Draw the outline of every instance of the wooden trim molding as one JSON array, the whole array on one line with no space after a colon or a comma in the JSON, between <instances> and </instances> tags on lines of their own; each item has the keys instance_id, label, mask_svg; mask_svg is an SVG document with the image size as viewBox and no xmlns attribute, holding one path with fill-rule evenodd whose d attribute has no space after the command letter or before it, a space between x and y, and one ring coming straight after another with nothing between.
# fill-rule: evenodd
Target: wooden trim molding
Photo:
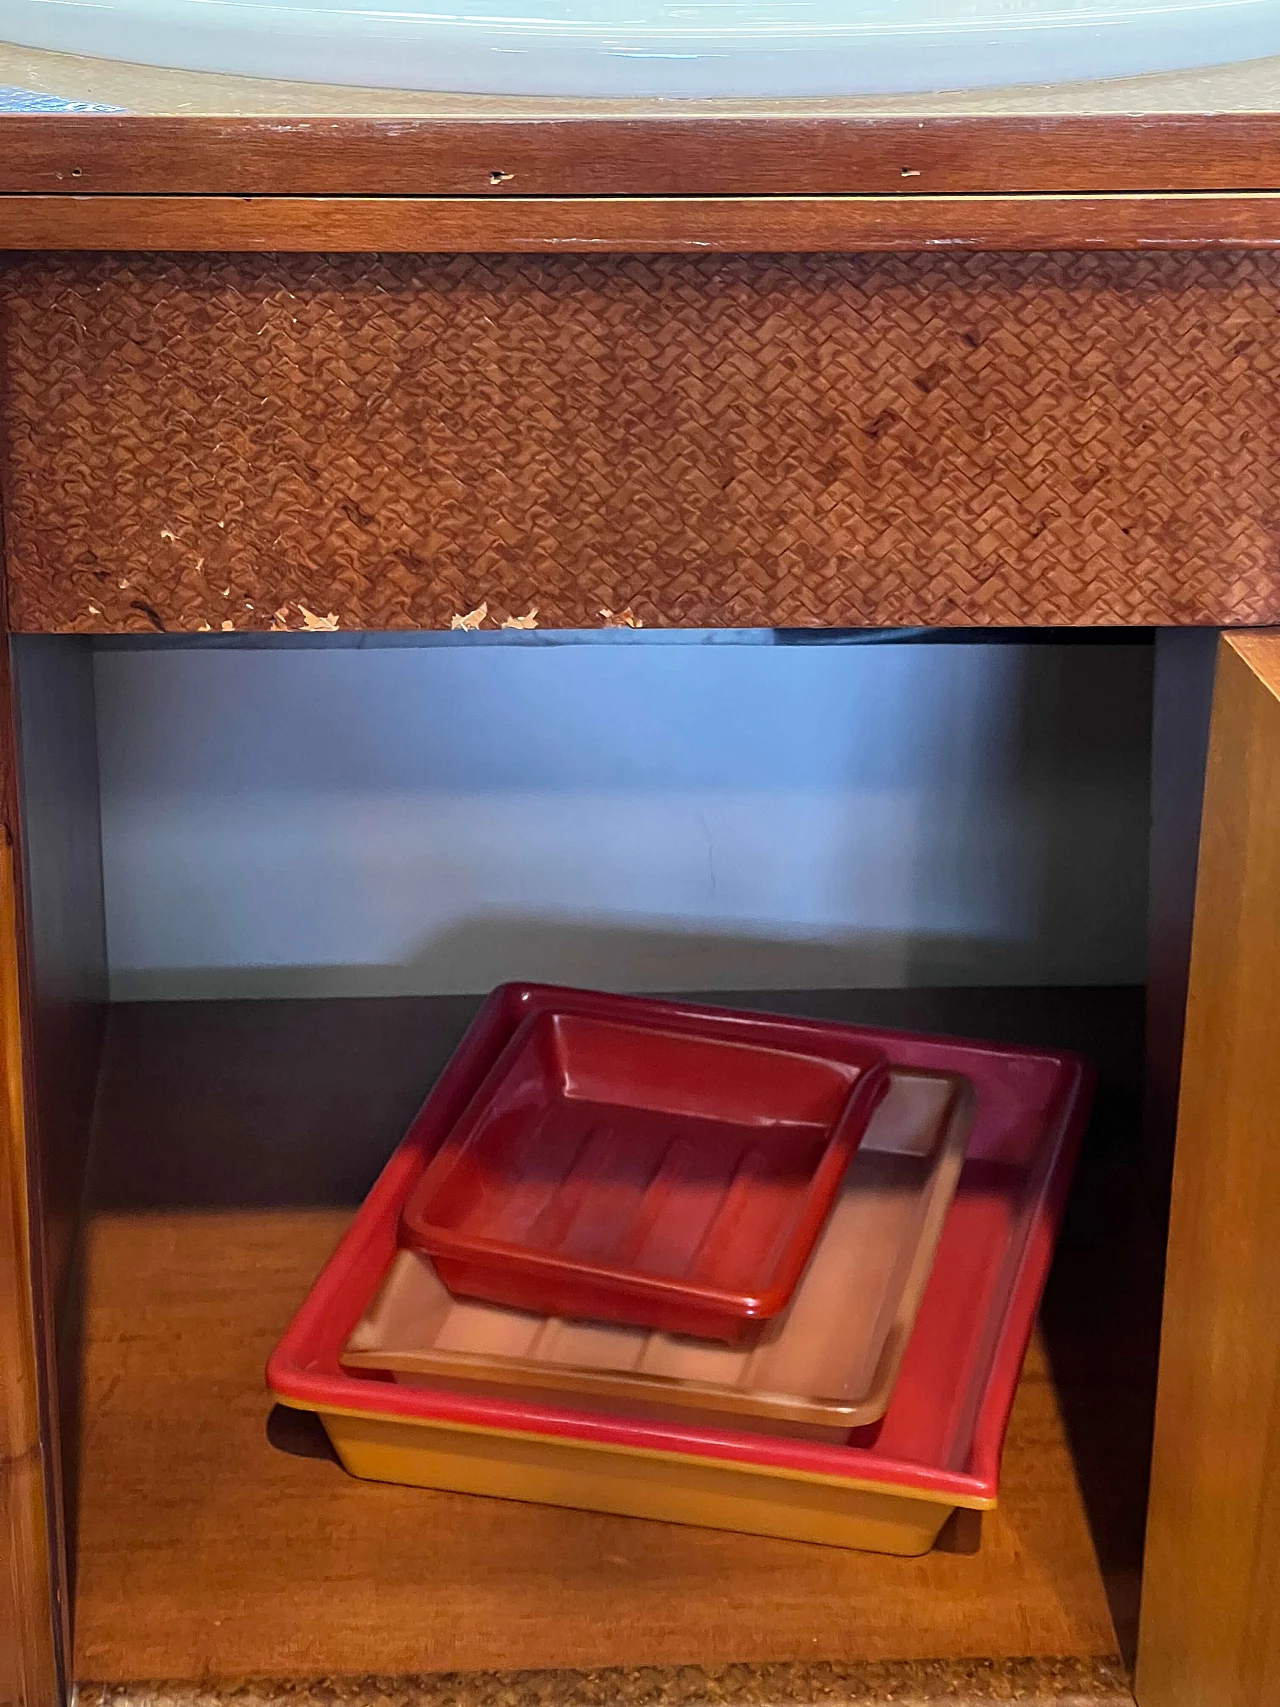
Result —
<instances>
[{"instance_id":1,"label":"wooden trim molding","mask_svg":"<svg viewBox=\"0 0 1280 1707\"><path fill-rule=\"evenodd\" d=\"M1023 1707L1133 1707L1124 1669L1115 1659L1039 1659L765 1663L706 1668L697 1665L445 1673L308 1679L164 1680L115 1684L81 1681L77 1684L77 1707L548 1707L598 1707L603 1700L617 1707L753 1707L765 1702L797 1707L883 1707L884 1703L910 1701L914 1707L980 1707L1016 1701Z\"/></svg>"},{"instance_id":2,"label":"wooden trim molding","mask_svg":"<svg viewBox=\"0 0 1280 1707\"><path fill-rule=\"evenodd\" d=\"M1280 187L1280 114L850 116L831 103L805 110L759 102L735 113L693 104L676 114L639 103L594 103L575 114L530 101L476 101L480 116L325 118L53 115L0 117L0 193L49 193L73 188L94 194L481 195L493 200L535 195L770 195L1087 193L1268 190Z\"/></svg>"},{"instance_id":3,"label":"wooden trim molding","mask_svg":"<svg viewBox=\"0 0 1280 1707\"><path fill-rule=\"evenodd\" d=\"M1280 247L1280 193L1234 194L684 197L420 197L177 195L0 195L0 251L322 252L327 253L798 253L966 250L974 251L1243 249Z\"/></svg>"}]
</instances>

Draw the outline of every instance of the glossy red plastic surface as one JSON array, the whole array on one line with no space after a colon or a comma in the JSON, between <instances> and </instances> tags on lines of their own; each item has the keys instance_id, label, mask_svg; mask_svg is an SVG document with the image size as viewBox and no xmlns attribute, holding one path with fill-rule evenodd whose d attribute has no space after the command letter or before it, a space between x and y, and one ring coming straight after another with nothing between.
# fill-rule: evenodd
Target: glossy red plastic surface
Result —
<instances>
[{"instance_id":1,"label":"glossy red plastic surface","mask_svg":"<svg viewBox=\"0 0 1280 1707\"><path fill-rule=\"evenodd\" d=\"M897 1066L964 1074L976 1088L978 1110L961 1179L889 1409L879 1422L853 1432L845 1444L820 1443L726 1427L603 1416L552 1405L403 1386L341 1370L339 1353L379 1287L396 1252L399 1220L407 1197L520 1022L531 1012L574 1011L575 991L509 984L493 992L273 1353L266 1372L270 1390L291 1404L409 1421L426 1419L751 1464L801 1475L850 1479L961 1500L994 1500L1004 1435L1088 1112L1093 1073L1079 1056L793 1019L772 1018L799 1050L880 1047ZM667 1010L694 1019L700 1035L749 1039L759 1016L680 1005ZM609 1015L626 1024L633 1016L633 997L607 998Z\"/></svg>"},{"instance_id":2,"label":"glossy red plastic surface","mask_svg":"<svg viewBox=\"0 0 1280 1707\"><path fill-rule=\"evenodd\" d=\"M608 1320L735 1342L752 1338L790 1299L871 1113L889 1086L883 1050L863 1044L859 1059L831 1059L778 1044L765 1020L755 1041L734 1041L698 1035L665 1018L653 1025L639 1008L632 1024L563 1010L530 1014L506 1046L462 1118L411 1192L402 1220L401 1241L427 1253L450 1292L547 1315Z\"/></svg>"}]
</instances>

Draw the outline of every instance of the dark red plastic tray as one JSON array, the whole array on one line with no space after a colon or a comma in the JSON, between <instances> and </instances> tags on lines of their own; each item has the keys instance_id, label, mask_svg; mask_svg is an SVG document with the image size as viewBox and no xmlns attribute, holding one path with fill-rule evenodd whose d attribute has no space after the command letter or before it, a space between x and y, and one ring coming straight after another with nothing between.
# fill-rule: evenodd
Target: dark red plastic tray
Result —
<instances>
[{"instance_id":1,"label":"dark red plastic tray","mask_svg":"<svg viewBox=\"0 0 1280 1707\"><path fill-rule=\"evenodd\" d=\"M397 1229L406 1199L522 1020L532 1012L572 1009L577 993L560 988L514 984L500 987L490 996L268 1361L267 1384L276 1397L296 1406L403 1423L434 1422L753 1465L816 1479L834 1478L979 1504L997 1498L1001 1448L1088 1111L1093 1072L1076 1054L978 1042L775 1017L797 1048L839 1052L847 1039L883 1048L895 1067L963 1074L974 1086L978 1107L959 1186L889 1408L882 1420L852 1432L846 1444L827 1444L718 1425L608 1416L513 1395L502 1399L441 1388L412 1388L342 1370L339 1354L383 1282L397 1249ZM757 1016L680 1005L673 1012L696 1013L703 1036L748 1036ZM625 1023L631 1016L631 998L609 998L610 1014Z\"/></svg>"},{"instance_id":2,"label":"dark red plastic tray","mask_svg":"<svg viewBox=\"0 0 1280 1707\"><path fill-rule=\"evenodd\" d=\"M871 1114L889 1085L883 1050L847 1040L838 1057L796 1045L765 1017L734 1039L711 1037L664 1005L636 1001L626 1022L608 1016L609 999L582 995L573 1009L538 1012L524 1020L409 1198L402 1220L402 1241L429 1254L443 1283L456 1294L549 1315L609 1320L741 1343L787 1305Z\"/></svg>"}]
</instances>

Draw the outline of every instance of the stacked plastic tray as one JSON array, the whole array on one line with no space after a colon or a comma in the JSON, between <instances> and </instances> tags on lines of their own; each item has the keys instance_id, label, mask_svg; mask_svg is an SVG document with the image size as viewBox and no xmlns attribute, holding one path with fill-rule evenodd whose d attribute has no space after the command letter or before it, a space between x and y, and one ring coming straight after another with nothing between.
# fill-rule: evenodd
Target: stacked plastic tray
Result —
<instances>
[{"instance_id":1,"label":"stacked plastic tray","mask_svg":"<svg viewBox=\"0 0 1280 1707\"><path fill-rule=\"evenodd\" d=\"M491 995L272 1357L267 1381L280 1402L318 1411L344 1465L357 1476L680 1521L903 1554L926 1552L954 1508L995 1505L1001 1447L1087 1110L1090 1072L1072 1055L512 984Z\"/></svg>"}]
</instances>

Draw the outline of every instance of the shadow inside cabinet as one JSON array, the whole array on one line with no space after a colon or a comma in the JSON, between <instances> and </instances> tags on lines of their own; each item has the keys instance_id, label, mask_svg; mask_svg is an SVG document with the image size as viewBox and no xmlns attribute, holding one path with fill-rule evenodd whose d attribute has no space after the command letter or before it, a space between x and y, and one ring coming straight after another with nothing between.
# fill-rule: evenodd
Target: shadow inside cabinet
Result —
<instances>
[{"instance_id":1,"label":"shadow inside cabinet","mask_svg":"<svg viewBox=\"0 0 1280 1707\"><path fill-rule=\"evenodd\" d=\"M876 1667L984 1666L1006 1692L1052 1674L1079 1699L1121 1701L1136 1612L1160 1287L1160 1244L1143 1185L1144 1002L1139 988L940 988L741 992L707 998L745 1007L1082 1050L1100 1067L1097 1107L1008 1437L1000 1508L922 1559L897 1559L638 1520L355 1481L339 1469L305 1417L272 1411L261 1376L265 1358L475 1012L472 996L121 1003L107 1010L90 657L80 642L22 641L17 653L28 990L27 1073L44 1197L49 1323L62 1319L57 1365L67 1463L66 1553L73 1618L69 1670L83 1694L163 1679L178 1702L245 1678L271 1679L296 1695L317 1679L459 1673L591 1673L603 1668L753 1667L791 1695L868 1688Z\"/></svg>"},{"instance_id":2,"label":"shadow inside cabinet","mask_svg":"<svg viewBox=\"0 0 1280 1707\"><path fill-rule=\"evenodd\" d=\"M474 1008L472 999L160 1004L116 1007L110 1018L97 1122L95 1208L88 1232L76 1646L77 1677L100 1685L138 1680L636 1666L915 1662L1042 1655L1116 1667L1119 1638L1095 1539L1100 1521L1112 1523L1112 1575L1137 1574L1137 1560L1114 1552L1138 1525L1115 1517L1141 1503L1142 1441L1115 1442L1113 1406L1101 1403L1066 1427L1054 1359L1087 1357L1084 1323L1063 1312L1032 1345L1009 1437L1002 1505L984 1521L980 1550L964 1535L924 1559L898 1559L594 1514L353 1481L331 1462L305 1421L272 1415L260 1374L265 1358ZM1086 1047L1103 1064L1102 1122L1089 1146L1106 1150L1109 1122L1131 1118L1141 1060L1140 990L959 990L733 994L733 1002L867 1022ZM1080 1475L1082 1450L1109 1479Z\"/></svg>"}]
</instances>

